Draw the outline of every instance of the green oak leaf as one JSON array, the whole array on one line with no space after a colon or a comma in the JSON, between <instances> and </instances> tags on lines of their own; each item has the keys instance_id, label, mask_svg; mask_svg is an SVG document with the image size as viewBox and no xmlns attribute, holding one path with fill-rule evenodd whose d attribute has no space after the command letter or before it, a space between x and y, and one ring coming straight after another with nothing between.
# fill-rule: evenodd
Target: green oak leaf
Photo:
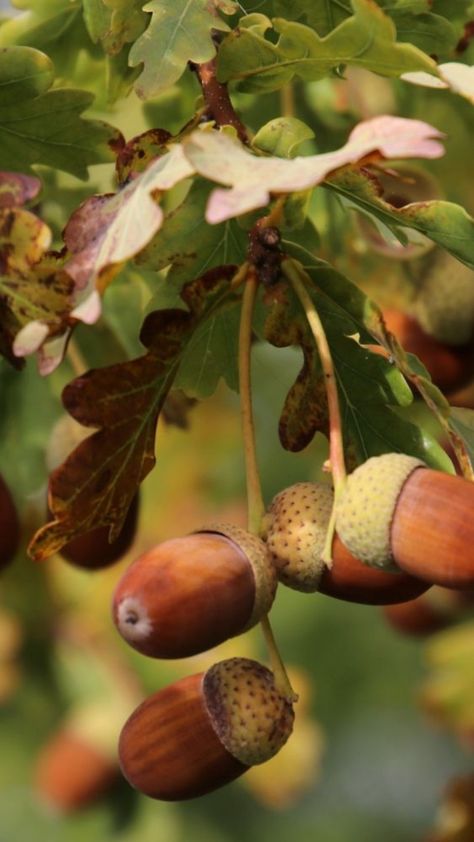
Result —
<instances>
[{"instance_id":1,"label":"green oak leaf","mask_svg":"<svg viewBox=\"0 0 474 842\"><path fill-rule=\"evenodd\" d=\"M166 283L179 290L183 283L194 277L198 277L215 265L241 264L245 259L248 242L246 233L233 219L217 225L209 225L205 219L205 211L213 186L199 177L193 184L183 203L166 216L161 228L148 245L136 258L136 263L147 269L160 270L170 266Z\"/></svg>"},{"instance_id":2,"label":"green oak leaf","mask_svg":"<svg viewBox=\"0 0 474 842\"><path fill-rule=\"evenodd\" d=\"M132 360L92 370L68 384L61 395L67 411L83 425L97 430L77 447L51 476L49 491L50 508L54 519L35 534L29 550L33 558L40 560L57 551L74 537L99 526L109 526L111 541L119 533L130 504L141 482L153 468L155 461L155 438L157 421L180 366L184 352L196 330L228 303L236 294L229 286L229 267L221 267L222 271L215 270L190 284L186 292L186 300L189 310L177 309L153 311L145 319L140 336L147 353Z\"/></svg>"},{"instance_id":3,"label":"green oak leaf","mask_svg":"<svg viewBox=\"0 0 474 842\"><path fill-rule=\"evenodd\" d=\"M444 248L460 261L474 269L474 220L465 209L454 203L442 200L412 203L400 208L395 207L384 200L380 193L375 173L364 170L347 167L329 176L324 185L337 193L351 206L373 215L394 232L403 243L404 237L403 230L411 228L423 234Z\"/></svg>"},{"instance_id":4,"label":"green oak leaf","mask_svg":"<svg viewBox=\"0 0 474 842\"><path fill-rule=\"evenodd\" d=\"M284 117L283 116L274 119L263 125L252 139L252 145L257 148L268 154L286 158L291 158L296 156L301 145L308 140L314 138L314 131L302 121L294 117Z\"/></svg>"},{"instance_id":5,"label":"green oak leaf","mask_svg":"<svg viewBox=\"0 0 474 842\"><path fill-rule=\"evenodd\" d=\"M379 0L378 5L395 22L397 33L397 40L411 43L429 55L444 55L450 53L456 43L456 33L451 23L445 17L432 13L430 0ZM294 0L289 11L287 0L274 0L274 14L300 21L312 27L321 36L325 36L353 14L350 0Z\"/></svg>"},{"instance_id":6,"label":"green oak leaf","mask_svg":"<svg viewBox=\"0 0 474 842\"><path fill-rule=\"evenodd\" d=\"M460 436L463 441L468 453L470 461L474 466L474 410L460 407L451 407L449 419L450 427Z\"/></svg>"},{"instance_id":7,"label":"green oak leaf","mask_svg":"<svg viewBox=\"0 0 474 842\"><path fill-rule=\"evenodd\" d=\"M359 463L371 456L393 451L406 452L419 457L434 467L447 467L449 460L432 436L403 417L403 407L408 408L412 401L411 391L399 371L385 358L360 345L374 343L370 328L378 322L378 309L364 294L342 275L323 262L304 254L304 250L290 243L284 243L286 251L304 258L304 270L309 278L308 289L322 322L329 344L336 374L347 453ZM319 428L318 424L325 419L325 395L321 382L311 402L311 392L317 376L316 364L309 365L311 345L313 355L317 352L300 304L290 287L286 287L272 298L268 295L269 313L266 330L271 343L281 324L285 336L286 324L291 323L293 333L299 329L305 362L297 382L288 395L280 423L281 442L287 449L298 450L305 446ZM304 408L312 410L310 418L319 422L311 431L302 412Z\"/></svg>"},{"instance_id":8,"label":"green oak leaf","mask_svg":"<svg viewBox=\"0 0 474 842\"><path fill-rule=\"evenodd\" d=\"M436 63L413 45L397 43L395 24L372 0L352 0L353 15L345 20L326 37L320 37L316 31L305 25L280 18L273 19L273 30L279 37L275 44L264 36L272 27L272 21L264 15L256 13L241 19L239 28L230 33L221 45L218 58L218 76L221 81L239 81L242 90L254 92L267 92L278 89L296 76L306 81L313 81L324 77L340 65L350 64L364 68L385 76L398 76L416 69L437 75Z\"/></svg>"},{"instance_id":9,"label":"green oak leaf","mask_svg":"<svg viewBox=\"0 0 474 842\"><path fill-rule=\"evenodd\" d=\"M153 14L148 27L133 45L129 57L129 65L136 66L143 62L143 70L135 85L136 93L144 99L155 97L178 80L186 68L188 62L203 63L213 58L216 51L212 36L212 30L228 31L229 27L225 22L209 10L208 0L153 0L142 9Z\"/></svg>"},{"instance_id":10,"label":"green oak leaf","mask_svg":"<svg viewBox=\"0 0 474 842\"><path fill-rule=\"evenodd\" d=\"M149 17L142 9L143 3L139 0L83 0L84 19L90 36L94 43L100 41L105 52L109 55L117 55L125 45L132 43L138 39L146 27Z\"/></svg>"},{"instance_id":11,"label":"green oak leaf","mask_svg":"<svg viewBox=\"0 0 474 842\"><path fill-rule=\"evenodd\" d=\"M84 63L84 53L90 58L94 56L100 57L100 51L94 47L83 20L83 9L81 0L70 0L66 3L62 0L27 0L21 3L24 13L3 21L0 26L0 47L14 46L25 46L44 51L54 63L56 77L73 81L77 84L77 68L80 59Z\"/></svg>"},{"instance_id":12,"label":"green oak leaf","mask_svg":"<svg viewBox=\"0 0 474 842\"><path fill-rule=\"evenodd\" d=\"M7 47L0 51L0 157L3 169L30 173L33 164L43 164L68 172L82 179L88 178L87 167L113 159L110 145L117 141L119 134L116 130L104 123L80 118L81 113L92 104L93 96L87 92L73 89L51 88L54 75L53 65L48 57L37 50L27 47Z\"/></svg>"}]
</instances>

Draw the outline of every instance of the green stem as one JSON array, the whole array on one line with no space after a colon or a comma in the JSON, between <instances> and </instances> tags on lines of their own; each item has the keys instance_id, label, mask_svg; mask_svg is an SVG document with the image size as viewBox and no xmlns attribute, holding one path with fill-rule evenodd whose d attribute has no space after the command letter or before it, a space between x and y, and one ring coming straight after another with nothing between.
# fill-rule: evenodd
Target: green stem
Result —
<instances>
[{"instance_id":1,"label":"green stem","mask_svg":"<svg viewBox=\"0 0 474 842\"><path fill-rule=\"evenodd\" d=\"M239 381L242 434L246 472L248 519L248 530L253 534L260 535L262 527L262 522L265 510L256 456L255 433L251 395L251 352L252 322L258 284L256 273L250 269L248 272L243 294L239 334Z\"/></svg>"},{"instance_id":2,"label":"green stem","mask_svg":"<svg viewBox=\"0 0 474 842\"><path fill-rule=\"evenodd\" d=\"M322 558L330 564L332 556L332 546L335 523L335 508L344 488L346 481L346 473L342 432L342 424L336 378L333 362L325 331L315 306L306 288L308 277L304 271L297 262L290 258L282 262L282 270L290 282L297 297L305 313L306 318L316 344L322 365L329 411L329 455L335 495L335 504L328 529L325 546Z\"/></svg>"},{"instance_id":3,"label":"green stem","mask_svg":"<svg viewBox=\"0 0 474 842\"><path fill-rule=\"evenodd\" d=\"M255 432L251 394L251 353L252 323L258 284L258 279L254 267L249 267L243 294L239 334L239 379L242 433L246 473L248 512L248 531L253 534L260 535L262 531L262 524L265 511L256 456ZM277 688L290 702L297 698L292 688L274 637L267 614L260 622L268 650L269 657Z\"/></svg>"}]
</instances>

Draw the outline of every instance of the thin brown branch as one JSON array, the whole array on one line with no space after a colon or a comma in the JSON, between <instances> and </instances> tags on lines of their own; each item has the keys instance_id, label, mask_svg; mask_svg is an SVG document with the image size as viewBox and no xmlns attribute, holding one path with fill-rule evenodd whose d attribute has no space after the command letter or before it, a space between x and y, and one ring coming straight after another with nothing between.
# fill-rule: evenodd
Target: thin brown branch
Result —
<instances>
[{"instance_id":1,"label":"thin brown branch","mask_svg":"<svg viewBox=\"0 0 474 842\"><path fill-rule=\"evenodd\" d=\"M215 121L218 126L230 125L234 127L241 142L248 145L249 141L247 130L245 126L236 113L230 98L226 85L218 81L216 74L216 58L204 63L195 65L194 67L201 85L204 99L207 107L207 112L211 118Z\"/></svg>"}]
</instances>

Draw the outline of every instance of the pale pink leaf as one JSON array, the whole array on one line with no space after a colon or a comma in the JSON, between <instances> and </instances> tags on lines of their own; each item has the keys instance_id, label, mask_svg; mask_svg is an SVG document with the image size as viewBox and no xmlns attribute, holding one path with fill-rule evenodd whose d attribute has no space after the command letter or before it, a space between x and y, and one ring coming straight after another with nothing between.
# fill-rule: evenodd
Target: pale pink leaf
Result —
<instances>
[{"instance_id":1,"label":"pale pink leaf","mask_svg":"<svg viewBox=\"0 0 474 842\"><path fill-rule=\"evenodd\" d=\"M408 73L401 76L402 80L418 85L428 87L449 89L454 92L464 97L474 104L474 66L470 66L456 62L451 62L439 65L438 69L440 74L440 78L435 77L423 72L417 73Z\"/></svg>"},{"instance_id":2,"label":"pale pink leaf","mask_svg":"<svg viewBox=\"0 0 474 842\"><path fill-rule=\"evenodd\" d=\"M358 163L370 155L386 159L413 157L426 158L439 158L445 153L441 141L443 134L435 128L421 121L389 116L380 116L364 122L355 127L346 144L339 150L319 155L287 159L255 156L229 134L199 130L192 133L183 145L186 156L200 175L231 188L226 190L217 189L210 195L205 218L211 223L217 223L267 205L272 195L290 193L310 189L323 181L329 173L345 165Z\"/></svg>"},{"instance_id":3,"label":"pale pink leaf","mask_svg":"<svg viewBox=\"0 0 474 842\"><path fill-rule=\"evenodd\" d=\"M183 179L193 174L194 170L184 155L180 146L175 144L170 151L155 161L138 177L116 194L94 196L84 202L72 216L65 229L64 239L71 257L64 267L76 284L76 300L78 305L84 302L95 289L97 280L108 268L122 263L137 254L150 240L162 224L163 213L153 194L169 189ZM90 322L90 311L87 307L85 321ZM80 319L81 309L73 314ZM97 319L100 314L100 307L97 312Z\"/></svg>"}]
</instances>

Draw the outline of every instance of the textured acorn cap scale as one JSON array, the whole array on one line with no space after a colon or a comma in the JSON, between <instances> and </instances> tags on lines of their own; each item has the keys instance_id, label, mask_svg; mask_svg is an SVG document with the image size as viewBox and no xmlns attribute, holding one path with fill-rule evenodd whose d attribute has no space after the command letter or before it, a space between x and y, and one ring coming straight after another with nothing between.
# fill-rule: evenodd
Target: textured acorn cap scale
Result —
<instances>
[{"instance_id":1,"label":"textured acorn cap scale","mask_svg":"<svg viewBox=\"0 0 474 842\"><path fill-rule=\"evenodd\" d=\"M391 527L397 502L405 482L415 470L425 466L421 460L404 454L390 453L369 459L348 476L345 488L337 507L336 520L336 529L340 538L354 556L367 565L378 568L389 569L395 567L391 547Z\"/></svg>"},{"instance_id":2,"label":"textured acorn cap scale","mask_svg":"<svg viewBox=\"0 0 474 842\"><path fill-rule=\"evenodd\" d=\"M242 632L249 630L269 612L275 597L278 581L277 574L266 545L259 537L241 528L229 523L214 523L205 527L194 534L214 534L221 535L235 544L246 557L250 565L255 583L255 591L253 607L246 625L242 628Z\"/></svg>"},{"instance_id":3,"label":"textured acorn cap scale","mask_svg":"<svg viewBox=\"0 0 474 842\"><path fill-rule=\"evenodd\" d=\"M278 571L279 579L286 585L300 591L309 592L317 591L325 566L322 556L335 495L331 487L322 483L302 482L286 488L273 499L264 520L267 544L273 562Z\"/></svg>"},{"instance_id":4,"label":"textured acorn cap scale","mask_svg":"<svg viewBox=\"0 0 474 842\"><path fill-rule=\"evenodd\" d=\"M264 762L274 756L286 741L291 733L294 717L291 704L276 688L272 672L258 662L242 658L233 658L216 664L207 671L203 680L203 687L206 703L213 726L220 740L231 755L248 767Z\"/></svg>"}]
</instances>

